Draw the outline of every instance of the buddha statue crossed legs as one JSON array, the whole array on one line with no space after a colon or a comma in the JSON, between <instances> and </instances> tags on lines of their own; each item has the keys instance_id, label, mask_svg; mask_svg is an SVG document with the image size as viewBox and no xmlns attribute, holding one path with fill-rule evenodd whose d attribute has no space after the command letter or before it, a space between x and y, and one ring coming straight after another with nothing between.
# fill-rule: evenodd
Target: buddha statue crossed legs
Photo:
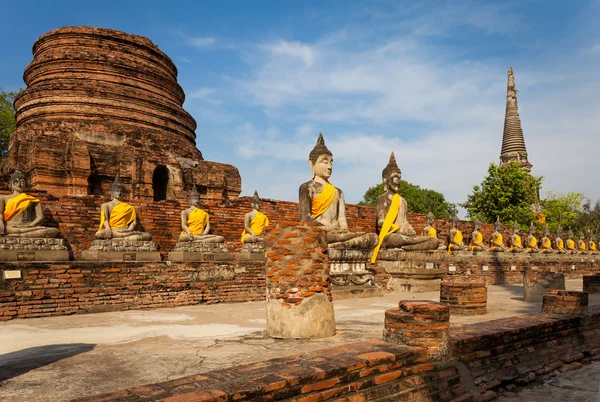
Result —
<instances>
[{"instance_id":1,"label":"buddha statue crossed legs","mask_svg":"<svg viewBox=\"0 0 600 402\"><path fill-rule=\"evenodd\" d=\"M345 212L344 193L329 182L332 171L333 158L331 152L326 147L322 134L319 134L317 144L310 153L308 162L312 172L312 180L301 185L299 189L299 202L300 222L316 222L322 225L327 234L328 247L344 249L369 249L377 245L377 236L372 233L357 233L349 232Z\"/></svg>"},{"instance_id":2,"label":"buddha statue crossed legs","mask_svg":"<svg viewBox=\"0 0 600 402\"><path fill-rule=\"evenodd\" d=\"M11 194L0 196L0 236L24 238L55 238L59 236L59 230L56 228L46 227L41 225L44 219L43 209L39 200L25 193L26 185L26 176L21 170L17 170L11 175L10 183L12 190Z\"/></svg>"}]
</instances>

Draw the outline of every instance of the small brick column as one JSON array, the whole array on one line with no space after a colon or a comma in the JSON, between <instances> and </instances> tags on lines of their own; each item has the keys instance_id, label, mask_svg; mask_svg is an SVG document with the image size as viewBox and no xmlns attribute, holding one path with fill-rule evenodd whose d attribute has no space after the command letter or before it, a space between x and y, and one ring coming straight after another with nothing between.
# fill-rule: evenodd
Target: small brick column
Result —
<instances>
[{"instance_id":1,"label":"small brick column","mask_svg":"<svg viewBox=\"0 0 600 402\"><path fill-rule=\"evenodd\" d=\"M415 346L427 348L430 358L434 360L443 360L449 353L449 305L430 301L401 301L398 308L386 310L385 315L385 325L383 339L389 342L409 346Z\"/></svg>"},{"instance_id":2,"label":"small brick column","mask_svg":"<svg viewBox=\"0 0 600 402\"><path fill-rule=\"evenodd\" d=\"M484 282L466 282L460 283L442 282L440 286L440 302L450 305L450 314L461 315L478 315L487 313L487 288Z\"/></svg>"},{"instance_id":3,"label":"small brick column","mask_svg":"<svg viewBox=\"0 0 600 402\"><path fill-rule=\"evenodd\" d=\"M543 298L542 312L547 313L569 315L582 315L587 311L588 303L588 293L579 291L553 290L549 290Z\"/></svg>"},{"instance_id":4,"label":"small brick column","mask_svg":"<svg viewBox=\"0 0 600 402\"><path fill-rule=\"evenodd\" d=\"M593 275L587 276L583 276L583 291L590 293L600 293L600 274L595 274Z\"/></svg>"},{"instance_id":5,"label":"small brick column","mask_svg":"<svg viewBox=\"0 0 600 402\"><path fill-rule=\"evenodd\" d=\"M266 329L267 335L277 338L321 338L335 335L335 322L329 273L329 261L325 253L327 249L325 233L320 226L314 223L296 222L281 222L274 229L269 231L265 239L265 250L267 285L267 318Z\"/></svg>"}]
</instances>

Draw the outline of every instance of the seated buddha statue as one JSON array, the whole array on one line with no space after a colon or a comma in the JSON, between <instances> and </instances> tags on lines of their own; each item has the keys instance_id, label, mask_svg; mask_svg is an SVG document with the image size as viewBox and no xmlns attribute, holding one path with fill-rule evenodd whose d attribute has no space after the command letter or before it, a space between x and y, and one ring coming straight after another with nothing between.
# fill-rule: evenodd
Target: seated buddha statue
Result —
<instances>
[{"instance_id":1,"label":"seated buddha statue","mask_svg":"<svg viewBox=\"0 0 600 402\"><path fill-rule=\"evenodd\" d=\"M463 236L461 231L457 227L458 223L460 222L459 217L455 215L451 220L452 224L452 228L449 235L448 240L448 255L451 255L453 251L460 251L465 249L466 247L463 242Z\"/></svg>"},{"instance_id":2,"label":"seated buddha statue","mask_svg":"<svg viewBox=\"0 0 600 402\"><path fill-rule=\"evenodd\" d=\"M584 235L583 231L580 231L578 237L577 245L576 246L578 251L581 253L587 254L588 252L588 248L586 243L585 242Z\"/></svg>"},{"instance_id":3,"label":"seated buddha statue","mask_svg":"<svg viewBox=\"0 0 600 402\"><path fill-rule=\"evenodd\" d=\"M119 174L117 174L111 188L111 201L101 205L101 213L99 230L95 234L96 238L103 240L108 239L119 239L133 241L149 241L153 238L150 233L142 231L137 231L136 228L138 223L136 210L133 206L121 200L123 193L124 187L120 180Z\"/></svg>"},{"instance_id":4,"label":"seated buddha statue","mask_svg":"<svg viewBox=\"0 0 600 402\"><path fill-rule=\"evenodd\" d=\"M262 201L257 192L255 191L251 201L252 212L245 214L244 220L244 229L241 236L241 243L252 243L263 242L263 235L266 227L269 225L269 220L265 214L260 211L262 205Z\"/></svg>"},{"instance_id":5,"label":"seated buddha statue","mask_svg":"<svg viewBox=\"0 0 600 402\"><path fill-rule=\"evenodd\" d=\"M589 234L588 251L591 253L597 253L598 251L597 246L593 232L590 229Z\"/></svg>"},{"instance_id":6,"label":"seated buddha statue","mask_svg":"<svg viewBox=\"0 0 600 402\"><path fill-rule=\"evenodd\" d=\"M2 216L0 220L0 235L3 236L25 238L55 238L59 236L59 230L55 228L42 226L44 219L43 209L40 201L34 197L29 195L24 192L26 188L26 175L20 170L15 170L11 177L10 182L12 193L7 195L0 195L0 212Z\"/></svg>"},{"instance_id":7,"label":"seated buddha statue","mask_svg":"<svg viewBox=\"0 0 600 402\"><path fill-rule=\"evenodd\" d=\"M554 248L556 253L561 254L565 254L566 252L565 248L564 247L564 242L561 237L562 233L562 230L560 226L559 226L556 231L556 236L554 242L555 243Z\"/></svg>"},{"instance_id":8,"label":"seated buddha statue","mask_svg":"<svg viewBox=\"0 0 600 402\"><path fill-rule=\"evenodd\" d=\"M471 232L469 247L472 252L479 252L487 250L487 247L483 243L483 235L480 231L481 227L481 223L478 219L473 222L473 227L474 229L472 233Z\"/></svg>"},{"instance_id":9,"label":"seated buddha statue","mask_svg":"<svg viewBox=\"0 0 600 402\"><path fill-rule=\"evenodd\" d=\"M503 227L498 216L497 221L494 223L495 231L492 235L490 243L490 251L495 252L505 252L506 248L503 241L503 236L501 232Z\"/></svg>"},{"instance_id":10,"label":"seated buddha statue","mask_svg":"<svg viewBox=\"0 0 600 402\"><path fill-rule=\"evenodd\" d=\"M572 238L573 234L572 230L569 230L567 234L567 238L565 242L565 249L566 253L571 254L579 253L578 252L575 242Z\"/></svg>"},{"instance_id":11,"label":"seated buddha statue","mask_svg":"<svg viewBox=\"0 0 600 402\"><path fill-rule=\"evenodd\" d=\"M516 253L522 252L526 250L523 248L522 241L520 235L519 236L520 229L519 224L515 223L512 228L512 232L513 232L511 236L509 236L509 240L510 248L506 250L507 252Z\"/></svg>"},{"instance_id":12,"label":"seated buddha statue","mask_svg":"<svg viewBox=\"0 0 600 402\"><path fill-rule=\"evenodd\" d=\"M380 248L398 248L407 251L419 251L434 250L438 248L440 242L437 237L425 236L416 236L416 232L408 220L408 203L398 193L401 180L401 171L397 165L394 154L392 151L388 164L382 171L382 176L384 188L384 193L377 198L377 229L379 233L379 239L376 247L374 250L371 262L375 262Z\"/></svg>"},{"instance_id":13,"label":"seated buddha statue","mask_svg":"<svg viewBox=\"0 0 600 402\"><path fill-rule=\"evenodd\" d=\"M437 239L437 232L434 226L435 218L432 212L430 211L425 217L427 225L424 227L421 233L421 236L425 236L436 237Z\"/></svg>"},{"instance_id":14,"label":"seated buddha statue","mask_svg":"<svg viewBox=\"0 0 600 402\"><path fill-rule=\"evenodd\" d=\"M549 254L550 253L554 253L555 251L552 247L552 243L550 237L549 239L550 231L548 227L549 226L545 226L544 231L544 237L541 239L539 248L541 253Z\"/></svg>"},{"instance_id":15,"label":"seated buddha statue","mask_svg":"<svg viewBox=\"0 0 600 402\"><path fill-rule=\"evenodd\" d=\"M299 206L300 222L315 222L321 225L327 233L327 240L329 247L342 249L346 248L355 249L370 249L377 244L377 236L373 233L349 232L345 212L344 193L329 182L332 171L333 158L330 150L326 147L322 134L319 134L317 143L309 155L309 166L312 172L312 180L302 184L299 189Z\"/></svg>"},{"instance_id":16,"label":"seated buddha statue","mask_svg":"<svg viewBox=\"0 0 600 402\"><path fill-rule=\"evenodd\" d=\"M196 186L192 186L189 198L190 206L189 208L181 212L181 225L182 231L179 237L179 242L194 241L200 241L206 243L223 243L225 239L223 236L214 235L210 234L210 225L208 213L199 207L200 198Z\"/></svg>"},{"instance_id":17,"label":"seated buddha statue","mask_svg":"<svg viewBox=\"0 0 600 402\"><path fill-rule=\"evenodd\" d=\"M532 222L529 229L529 234L527 238L526 239L526 248L529 253L536 253L540 251L538 247L538 241L535 235L536 229Z\"/></svg>"}]
</instances>

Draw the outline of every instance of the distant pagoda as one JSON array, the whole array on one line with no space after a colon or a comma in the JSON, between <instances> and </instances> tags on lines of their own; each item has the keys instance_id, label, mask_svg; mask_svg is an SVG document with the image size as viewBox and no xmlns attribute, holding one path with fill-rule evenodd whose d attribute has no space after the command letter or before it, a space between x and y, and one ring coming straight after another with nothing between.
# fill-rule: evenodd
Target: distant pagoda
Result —
<instances>
[{"instance_id":1,"label":"distant pagoda","mask_svg":"<svg viewBox=\"0 0 600 402\"><path fill-rule=\"evenodd\" d=\"M513 161L520 164L525 171L530 172L532 165L528 160L521 122L518 110L518 105L515 85L513 68L508 69L508 80L505 118L501 153L500 158L500 165L503 166Z\"/></svg>"}]
</instances>

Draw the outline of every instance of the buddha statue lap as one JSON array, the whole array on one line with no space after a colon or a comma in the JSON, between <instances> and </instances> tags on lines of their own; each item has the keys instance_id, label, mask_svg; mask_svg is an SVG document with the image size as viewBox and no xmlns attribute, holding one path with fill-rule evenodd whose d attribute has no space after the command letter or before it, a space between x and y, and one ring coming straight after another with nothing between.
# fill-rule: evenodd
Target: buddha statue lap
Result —
<instances>
[{"instance_id":1,"label":"buddha statue lap","mask_svg":"<svg viewBox=\"0 0 600 402\"><path fill-rule=\"evenodd\" d=\"M519 234L520 230L518 223L514 223L512 230L513 232L511 236L509 236L509 240L510 246L506 251L512 253L519 253L525 251L522 244L522 240Z\"/></svg>"},{"instance_id":2,"label":"buddha statue lap","mask_svg":"<svg viewBox=\"0 0 600 402\"><path fill-rule=\"evenodd\" d=\"M326 147L322 134L319 134L317 143L309 155L309 164L313 178L299 187L299 206L300 222L315 222L322 225L327 234L327 243L330 248L343 249L362 249L367 250L373 248L377 243L377 236L372 233L361 233L349 232L345 212L344 193L329 182L332 171L333 158L331 153Z\"/></svg>"},{"instance_id":3,"label":"buddha statue lap","mask_svg":"<svg viewBox=\"0 0 600 402\"><path fill-rule=\"evenodd\" d=\"M535 227L532 222L529 229L529 234L527 238L526 239L526 248L529 253L537 253L540 251L538 245L538 241L535 235Z\"/></svg>"},{"instance_id":4,"label":"buddha statue lap","mask_svg":"<svg viewBox=\"0 0 600 402\"><path fill-rule=\"evenodd\" d=\"M376 261L378 252L380 248L389 249L395 248L407 251L419 251L436 250L441 243L436 237L426 236L416 236L416 232L410 224L408 220L408 203L398 193L401 180L401 171L397 165L393 151L387 166L383 169L382 174L384 188L385 192L377 198L377 228L379 232L379 240L377 246L373 252L372 263Z\"/></svg>"},{"instance_id":5,"label":"buddha statue lap","mask_svg":"<svg viewBox=\"0 0 600 402\"><path fill-rule=\"evenodd\" d=\"M0 211L2 218L0 221L0 236L19 238L55 238L59 236L59 230L55 228L43 226L44 216L43 209L40 201L34 197L29 195L24 192L26 188L26 176L21 170L17 170L11 175L10 184L12 190L11 194L0 196Z\"/></svg>"},{"instance_id":6,"label":"buddha statue lap","mask_svg":"<svg viewBox=\"0 0 600 402\"><path fill-rule=\"evenodd\" d=\"M118 173L111 187L111 201L101 205L101 213L99 230L95 234L96 238L102 240L117 239L127 241L151 241L152 235L148 232L136 230L138 223L137 214L135 208L131 205L121 200L124 188Z\"/></svg>"},{"instance_id":7,"label":"buddha statue lap","mask_svg":"<svg viewBox=\"0 0 600 402\"><path fill-rule=\"evenodd\" d=\"M549 239L550 231L547 225L544 229L544 237L541 239L539 248L541 253L547 254L554 253L555 251L552 247L552 243L550 237Z\"/></svg>"},{"instance_id":8,"label":"buddha statue lap","mask_svg":"<svg viewBox=\"0 0 600 402\"><path fill-rule=\"evenodd\" d=\"M195 186L193 186L189 197L190 207L187 209L181 212L181 225L182 231L179 237L179 242L185 242L198 241L204 243L223 243L225 239L222 236L210 234L210 223L208 213L200 208L199 205L200 199L199 194Z\"/></svg>"},{"instance_id":9,"label":"buddha statue lap","mask_svg":"<svg viewBox=\"0 0 600 402\"><path fill-rule=\"evenodd\" d=\"M501 232L503 227L498 216L497 220L494 225L496 231L492 235L490 243L490 252L505 252L506 248L503 241L503 236Z\"/></svg>"},{"instance_id":10,"label":"buddha statue lap","mask_svg":"<svg viewBox=\"0 0 600 402\"><path fill-rule=\"evenodd\" d=\"M481 227L481 223L479 220L475 220L473 223L474 230L471 234L470 240L469 247L472 252L478 252L487 251L488 248L484 245L483 240L483 235L480 231Z\"/></svg>"},{"instance_id":11,"label":"buddha statue lap","mask_svg":"<svg viewBox=\"0 0 600 402\"><path fill-rule=\"evenodd\" d=\"M448 255L450 255L454 252L465 250L467 248L463 242L463 236L461 231L457 227L458 223L460 222L459 218L455 215L451 220L452 224L452 228L449 235L448 240Z\"/></svg>"},{"instance_id":12,"label":"buddha statue lap","mask_svg":"<svg viewBox=\"0 0 600 402\"><path fill-rule=\"evenodd\" d=\"M561 237L562 233L561 227L559 225L556 232L556 236L554 241L555 245L555 252L559 254L565 254L566 252L565 248L564 247L564 242Z\"/></svg>"},{"instance_id":13,"label":"buddha statue lap","mask_svg":"<svg viewBox=\"0 0 600 402\"><path fill-rule=\"evenodd\" d=\"M262 205L262 201L257 192L255 190L251 203L252 211L244 215L244 229L241 236L241 243L262 243L264 240L263 236L266 228L269 224L269 220L265 214L260 211Z\"/></svg>"}]
</instances>

